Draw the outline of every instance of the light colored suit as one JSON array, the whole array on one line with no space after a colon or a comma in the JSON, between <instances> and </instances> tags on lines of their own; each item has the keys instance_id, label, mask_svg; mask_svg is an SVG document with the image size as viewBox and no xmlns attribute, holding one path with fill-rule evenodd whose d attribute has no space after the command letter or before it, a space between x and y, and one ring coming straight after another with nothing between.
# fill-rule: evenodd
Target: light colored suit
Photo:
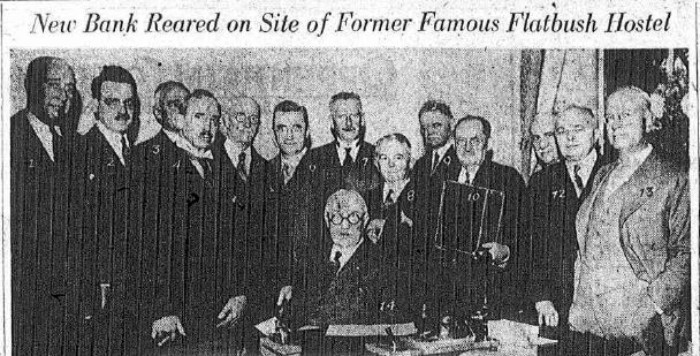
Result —
<instances>
[{"instance_id":1,"label":"light colored suit","mask_svg":"<svg viewBox=\"0 0 700 356\"><path fill-rule=\"evenodd\" d=\"M688 173L669 162L662 159L653 151L625 183L607 198L613 200L623 200L619 217L620 241L627 261L638 279L649 283L647 293L656 306L663 311L662 321L666 342L673 342L676 338L681 315L682 300L689 297L690 259L690 225L689 218L690 206L688 180ZM591 193L581 206L577 216L576 231L581 253L587 249L589 223L596 198L603 192L607 178L616 166L616 162L603 167L595 177ZM575 284L577 288L581 277L577 270Z\"/></svg>"}]
</instances>

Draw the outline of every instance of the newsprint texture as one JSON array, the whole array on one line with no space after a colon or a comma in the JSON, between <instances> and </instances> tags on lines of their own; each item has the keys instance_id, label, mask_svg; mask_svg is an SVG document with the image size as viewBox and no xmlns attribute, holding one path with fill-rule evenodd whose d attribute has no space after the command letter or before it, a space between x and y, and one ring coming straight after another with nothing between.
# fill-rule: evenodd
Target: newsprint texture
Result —
<instances>
[{"instance_id":1,"label":"newsprint texture","mask_svg":"<svg viewBox=\"0 0 700 356\"><path fill-rule=\"evenodd\" d=\"M633 3L534 3L530 5L426 3L378 4L365 1L295 5L268 1L252 3L157 4L59 3L0 4L2 65L2 337L0 355L33 355L690 355L697 346L698 159L696 3L653 3L643 8Z\"/></svg>"}]
</instances>

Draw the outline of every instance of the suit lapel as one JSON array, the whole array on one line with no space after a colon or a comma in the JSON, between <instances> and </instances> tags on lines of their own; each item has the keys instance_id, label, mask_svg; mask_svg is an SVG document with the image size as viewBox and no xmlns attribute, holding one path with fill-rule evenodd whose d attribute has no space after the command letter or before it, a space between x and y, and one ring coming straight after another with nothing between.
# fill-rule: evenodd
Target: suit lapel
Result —
<instances>
[{"instance_id":1,"label":"suit lapel","mask_svg":"<svg viewBox=\"0 0 700 356\"><path fill-rule=\"evenodd\" d=\"M653 198L655 192L657 187L657 181L652 178L654 172L658 171L658 166L659 161L653 152L647 158L637 169L632 175L614 195L624 198L619 222L621 227L626 222L628 218L644 204Z\"/></svg>"},{"instance_id":2,"label":"suit lapel","mask_svg":"<svg viewBox=\"0 0 700 356\"><path fill-rule=\"evenodd\" d=\"M599 174L595 176L591 189L592 194L587 196L579 208L576 220L576 230L579 246L584 254L586 250L586 239L591 210L594 202L598 196L602 193L601 184L606 181L608 176L614 167L615 165L611 164L602 168ZM567 172L567 179L570 179Z\"/></svg>"}]
</instances>

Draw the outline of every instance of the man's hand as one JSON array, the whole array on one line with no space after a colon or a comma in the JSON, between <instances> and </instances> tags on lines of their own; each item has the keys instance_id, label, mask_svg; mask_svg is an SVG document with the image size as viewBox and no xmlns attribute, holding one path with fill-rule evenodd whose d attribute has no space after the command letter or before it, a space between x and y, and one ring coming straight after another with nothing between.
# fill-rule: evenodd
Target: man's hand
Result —
<instances>
[{"instance_id":1,"label":"man's hand","mask_svg":"<svg viewBox=\"0 0 700 356\"><path fill-rule=\"evenodd\" d=\"M235 325L239 318L242 314L246 304L247 300L245 296L237 296L229 299L228 301L222 309L218 316L218 319L224 319L215 326L218 328L224 326L231 326Z\"/></svg>"},{"instance_id":2,"label":"man's hand","mask_svg":"<svg viewBox=\"0 0 700 356\"><path fill-rule=\"evenodd\" d=\"M492 259L496 265L502 265L507 261L510 256L510 250L508 246L498 243L494 242L482 243L482 247L487 249Z\"/></svg>"},{"instance_id":3,"label":"man's hand","mask_svg":"<svg viewBox=\"0 0 700 356\"><path fill-rule=\"evenodd\" d=\"M152 332L151 336L153 340L154 339L166 337L157 343L159 347L166 343L168 341L176 339L178 333L182 335L182 336L186 336L186 334L179 317L175 316L167 316L153 322L152 327Z\"/></svg>"},{"instance_id":4,"label":"man's hand","mask_svg":"<svg viewBox=\"0 0 700 356\"><path fill-rule=\"evenodd\" d=\"M376 244L380 240L386 220L384 219L372 219L368 224L366 228L366 235L372 242Z\"/></svg>"},{"instance_id":5,"label":"man's hand","mask_svg":"<svg viewBox=\"0 0 700 356\"><path fill-rule=\"evenodd\" d=\"M293 287L291 286L285 286L281 288L278 299L276 304L277 306L281 306L284 301L287 300L287 301L291 300L292 296Z\"/></svg>"},{"instance_id":6,"label":"man's hand","mask_svg":"<svg viewBox=\"0 0 700 356\"><path fill-rule=\"evenodd\" d=\"M540 301L535 304L535 308L538 313L538 317L539 325L544 325L548 326L553 327L557 326L559 322L559 316L552 302L548 300L543 300L545 301Z\"/></svg>"}]
</instances>

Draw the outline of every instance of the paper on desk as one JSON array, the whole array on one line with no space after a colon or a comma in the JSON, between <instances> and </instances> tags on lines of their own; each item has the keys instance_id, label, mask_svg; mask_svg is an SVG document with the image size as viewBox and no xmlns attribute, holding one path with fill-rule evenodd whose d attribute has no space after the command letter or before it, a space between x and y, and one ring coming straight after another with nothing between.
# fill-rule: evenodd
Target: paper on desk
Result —
<instances>
[{"instance_id":1,"label":"paper on desk","mask_svg":"<svg viewBox=\"0 0 700 356\"><path fill-rule=\"evenodd\" d=\"M363 325L357 324L335 325L330 325L327 330L326 335L327 336L360 337L361 336L376 336L378 335L387 336L386 329L389 328L395 336L404 336L417 333L417 329L412 321L411 323L395 324L381 324Z\"/></svg>"},{"instance_id":2,"label":"paper on desk","mask_svg":"<svg viewBox=\"0 0 700 356\"><path fill-rule=\"evenodd\" d=\"M489 337L499 340L503 345L514 345L527 347L536 346L541 346L556 343L558 341L539 337L539 327L523 323L501 319L503 320L489 321L488 322Z\"/></svg>"},{"instance_id":3,"label":"paper on desk","mask_svg":"<svg viewBox=\"0 0 700 356\"><path fill-rule=\"evenodd\" d=\"M255 324L255 328L265 335L268 336L274 334L276 331L277 320L276 316L266 320L256 325Z\"/></svg>"},{"instance_id":4,"label":"paper on desk","mask_svg":"<svg viewBox=\"0 0 700 356\"><path fill-rule=\"evenodd\" d=\"M516 344L527 343L538 338L539 328L538 326L534 326L527 324L501 319L502 320L488 321L488 332L489 336L502 342L503 343L511 343Z\"/></svg>"}]
</instances>

